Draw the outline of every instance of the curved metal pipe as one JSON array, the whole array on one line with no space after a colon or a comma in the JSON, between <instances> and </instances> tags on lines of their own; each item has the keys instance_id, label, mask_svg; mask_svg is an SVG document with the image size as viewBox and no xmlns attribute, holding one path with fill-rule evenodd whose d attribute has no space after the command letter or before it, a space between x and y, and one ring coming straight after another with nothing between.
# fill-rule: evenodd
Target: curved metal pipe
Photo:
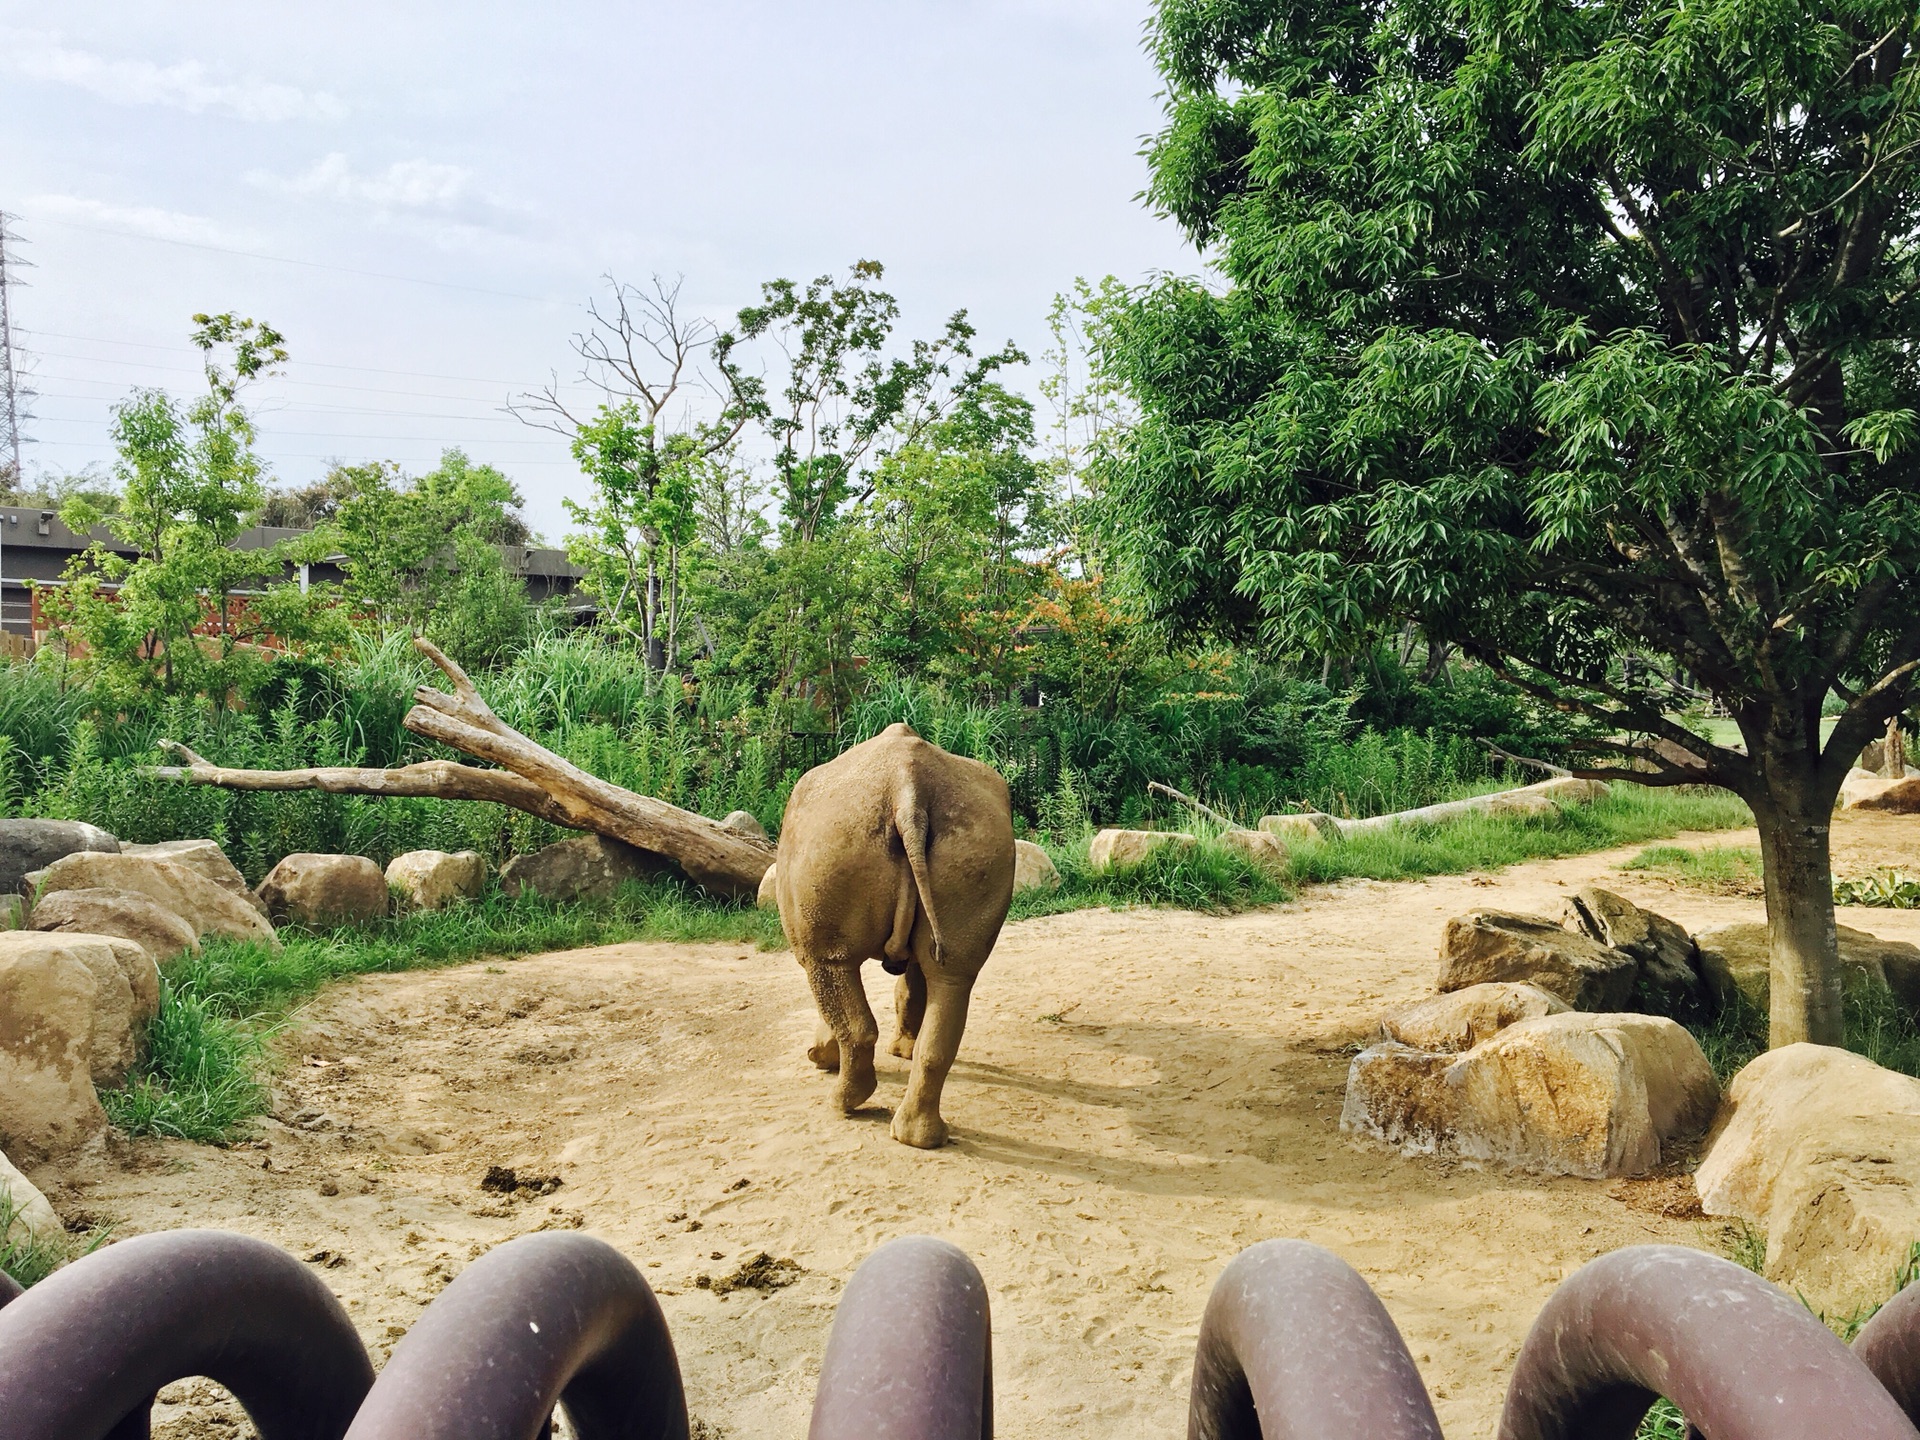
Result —
<instances>
[{"instance_id":1,"label":"curved metal pipe","mask_svg":"<svg viewBox=\"0 0 1920 1440\"><path fill-rule=\"evenodd\" d=\"M8 1440L92 1440L145 1434L152 1398L161 1387L181 1378L206 1375L226 1388L244 1405L262 1440L340 1440L373 1381L372 1367L350 1320L331 1292L297 1260L274 1245L237 1234L192 1229L131 1238L74 1261L0 1309L0 1411Z\"/></svg>"},{"instance_id":2,"label":"curved metal pipe","mask_svg":"<svg viewBox=\"0 0 1920 1440\"><path fill-rule=\"evenodd\" d=\"M0 1308L4 1308L10 1301L19 1297L23 1293L23 1287L11 1276L0 1270Z\"/></svg>"},{"instance_id":3,"label":"curved metal pipe","mask_svg":"<svg viewBox=\"0 0 1920 1440\"><path fill-rule=\"evenodd\" d=\"M1880 1382L1916 1426L1920 1426L1920 1284L1911 1284L1894 1296L1864 1326L1853 1341L1852 1351Z\"/></svg>"},{"instance_id":4,"label":"curved metal pipe","mask_svg":"<svg viewBox=\"0 0 1920 1440\"><path fill-rule=\"evenodd\" d=\"M1729 1261L1684 1247L1652 1245L1619 1250L1586 1265L1554 1291L1521 1347L1497 1432L1498 1440L1630 1440L1655 1396L1665 1395L1704 1435L1745 1440L1797 1440L1833 1433L1842 1416L1848 1440L1914 1440L1920 1435L1886 1390L1827 1328L1786 1292Z\"/></svg>"},{"instance_id":5,"label":"curved metal pipe","mask_svg":"<svg viewBox=\"0 0 1920 1440\"><path fill-rule=\"evenodd\" d=\"M991 1440L993 1423L990 1307L985 1282L967 1255L947 1241L915 1235L889 1241L865 1261L850 1280L838 1306L826 1350L809 1427L809 1440Z\"/></svg>"},{"instance_id":6,"label":"curved metal pipe","mask_svg":"<svg viewBox=\"0 0 1920 1440\"><path fill-rule=\"evenodd\" d=\"M497 1248L468 1266L435 1300L398 1345L347 1432L349 1440L530 1440L542 1433L557 1402L564 1404L578 1440L688 1440L688 1420L680 1373L664 1314L640 1272L609 1244L579 1234L547 1233L524 1236Z\"/></svg>"},{"instance_id":7,"label":"curved metal pipe","mask_svg":"<svg viewBox=\"0 0 1920 1440\"><path fill-rule=\"evenodd\" d=\"M1440 1440L1441 1430L1415 1365L1393 1321L1364 1278L1333 1253L1301 1240L1261 1242L1241 1252L1227 1267L1211 1292L1201 1325L1189 1407L1188 1440Z\"/></svg>"}]
</instances>

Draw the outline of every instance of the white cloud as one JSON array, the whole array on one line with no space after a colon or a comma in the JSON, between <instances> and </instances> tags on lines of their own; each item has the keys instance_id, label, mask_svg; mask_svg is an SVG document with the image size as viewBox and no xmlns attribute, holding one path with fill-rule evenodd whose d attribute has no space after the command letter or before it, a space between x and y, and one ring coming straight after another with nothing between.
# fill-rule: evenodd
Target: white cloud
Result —
<instances>
[{"instance_id":1,"label":"white cloud","mask_svg":"<svg viewBox=\"0 0 1920 1440\"><path fill-rule=\"evenodd\" d=\"M63 45L47 33L0 28L0 67L27 78L72 86L118 104L167 106L195 113L212 111L251 121L270 122L300 119L339 119L347 108L332 94L262 80L222 80L211 77L201 62L190 60L163 66L147 59L117 59Z\"/></svg>"},{"instance_id":2,"label":"white cloud","mask_svg":"<svg viewBox=\"0 0 1920 1440\"><path fill-rule=\"evenodd\" d=\"M327 155L301 174L288 179L259 171L248 174L249 183L290 195L314 196L386 210L447 211L466 208L477 201L470 191L471 172L462 167L419 159L397 162L378 173L356 175L346 155L335 151Z\"/></svg>"},{"instance_id":3,"label":"white cloud","mask_svg":"<svg viewBox=\"0 0 1920 1440\"><path fill-rule=\"evenodd\" d=\"M78 225L115 229L166 240L231 248L248 242L248 237L233 234L210 218L148 206L118 205L86 197L62 194L44 194L27 197L22 207L26 217L64 220Z\"/></svg>"}]
</instances>

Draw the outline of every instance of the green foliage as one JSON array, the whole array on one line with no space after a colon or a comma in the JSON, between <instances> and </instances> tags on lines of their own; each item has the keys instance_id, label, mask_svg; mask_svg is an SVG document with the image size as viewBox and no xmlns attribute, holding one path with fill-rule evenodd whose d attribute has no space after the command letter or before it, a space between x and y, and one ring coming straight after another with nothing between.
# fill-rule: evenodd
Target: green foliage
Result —
<instances>
[{"instance_id":1,"label":"green foliage","mask_svg":"<svg viewBox=\"0 0 1920 1440\"><path fill-rule=\"evenodd\" d=\"M78 1235L67 1234L55 1237L36 1236L28 1231L11 1196L0 1190L0 1272L9 1276L24 1288L29 1288L63 1265L99 1247L108 1237L106 1230L96 1229Z\"/></svg>"},{"instance_id":2,"label":"green foliage","mask_svg":"<svg viewBox=\"0 0 1920 1440\"><path fill-rule=\"evenodd\" d=\"M1920 908L1920 881L1889 868L1858 879L1837 880L1834 885L1834 897L1836 904L1902 909Z\"/></svg>"},{"instance_id":3,"label":"green foliage","mask_svg":"<svg viewBox=\"0 0 1920 1440\"><path fill-rule=\"evenodd\" d=\"M1698 847L1657 846L1649 847L1621 865L1622 870L1649 873L1681 886L1711 894L1732 895L1757 895L1761 893L1761 859L1758 851L1752 847L1720 846Z\"/></svg>"},{"instance_id":4,"label":"green foliage","mask_svg":"<svg viewBox=\"0 0 1920 1440\"><path fill-rule=\"evenodd\" d=\"M1289 891L1273 874L1244 855L1221 845L1212 833L1201 833L1194 847L1156 849L1138 866L1107 872L1093 872L1086 857L1090 833L1083 832L1066 841L1042 841L1061 876L1061 885L1051 890L1031 890L1015 898L1009 917L1022 919L1086 908L1142 906L1181 908L1211 914L1227 914L1290 899Z\"/></svg>"}]
</instances>

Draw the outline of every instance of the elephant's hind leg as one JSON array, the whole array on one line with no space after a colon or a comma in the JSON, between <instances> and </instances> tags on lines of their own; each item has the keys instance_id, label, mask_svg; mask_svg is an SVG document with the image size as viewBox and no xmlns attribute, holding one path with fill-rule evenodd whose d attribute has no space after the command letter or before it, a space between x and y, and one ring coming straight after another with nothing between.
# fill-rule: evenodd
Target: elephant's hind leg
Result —
<instances>
[{"instance_id":1,"label":"elephant's hind leg","mask_svg":"<svg viewBox=\"0 0 1920 1440\"><path fill-rule=\"evenodd\" d=\"M891 1134L895 1139L918 1148L936 1148L947 1142L948 1127L938 1112L944 1084L956 1056L965 1027L974 977L957 977L931 967L926 974L926 1012L914 1051L914 1062L906 1093L891 1122Z\"/></svg>"},{"instance_id":2,"label":"elephant's hind leg","mask_svg":"<svg viewBox=\"0 0 1920 1440\"><path fill-rule=\"evenodd\" d=\"M927 988L924 974L917 959L910 962L895 984L896 1034L890 1046L891 1054L904 1059L913 1059L916 1039L923 1025L927 1002Z\"/></svg>"},{"instance_id":3,"label":"elephant's hind leg","mask_svg":"<svg viewBox=\"0 0 1920 1440\"><path fill-rule=\"evenodd\" d=\"M837 1100L844 1113L853 1114L875 1091L874 1053L878 1038L878 1026L865 995L857 964L818 962L805 967L821 1016L835 1040L840 1064Z\"/></svg>"}]
</instances>

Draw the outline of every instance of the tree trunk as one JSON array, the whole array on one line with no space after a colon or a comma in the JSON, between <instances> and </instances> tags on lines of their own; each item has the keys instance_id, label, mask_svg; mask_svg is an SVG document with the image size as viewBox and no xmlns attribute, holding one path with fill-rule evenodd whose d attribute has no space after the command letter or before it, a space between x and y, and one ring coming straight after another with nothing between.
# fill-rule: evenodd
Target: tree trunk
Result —
<instances>
[{"instance_id":1,"label":"tree trunk","mask_svg":"<svg viewBox=\"0 0 1920 1440\"><path fill-rule=\"evenodd\" d=\"M1839 1047L1844 1041L1841 982L1831 876L1830 833L1832 795L1823 807L1806 791L1821 789L1810 775L1799 785L1778 785L1767 804L1756 809L1763 866L1770 948L1769 1046L1773 1048L1802 1041Z\"/></svg>"},{"instance_id":2,"label":"tree trunk","mask_svg":"<svg viewBox=\"0 0 1920 1440\"><path fill-rule=\"evenodd\" d=\"M452 694L421 686L403 723L411 731L503 768L483 769L435 760L390 770L331 767L290 771L255 771L214 766L173 741L161 744L189 763L150 771L161 778L242 790L314 789L336 793L484 800L509 805L559 825L594 832L666 858L702 887L727 897L752 897L775 855L771 844L721 827L719 822L597 779L523 736L496 717L459 666L422 637L414 645L435 662L453 685Z\"/></svg>"}]
</instances>

